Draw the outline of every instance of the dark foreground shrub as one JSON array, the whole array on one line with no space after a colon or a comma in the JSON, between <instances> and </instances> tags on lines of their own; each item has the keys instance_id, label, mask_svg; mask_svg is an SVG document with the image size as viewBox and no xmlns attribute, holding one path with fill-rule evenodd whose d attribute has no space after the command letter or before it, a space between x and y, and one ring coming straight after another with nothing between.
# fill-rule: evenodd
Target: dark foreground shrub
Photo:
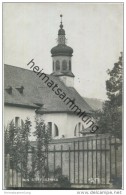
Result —
<instances>
[{"instance_id":1,"label":"dark foreground shrub","mask_svg":"<svg viewBox=\"0 0 126 195\"><path fill-rule=\"evenodd\" d=\"M71 186L70 181L69 181L67 176L61 175L58 177L58 182L60 186L61 187L65 188L69 188Z\"/></svg>"}]
</instances>

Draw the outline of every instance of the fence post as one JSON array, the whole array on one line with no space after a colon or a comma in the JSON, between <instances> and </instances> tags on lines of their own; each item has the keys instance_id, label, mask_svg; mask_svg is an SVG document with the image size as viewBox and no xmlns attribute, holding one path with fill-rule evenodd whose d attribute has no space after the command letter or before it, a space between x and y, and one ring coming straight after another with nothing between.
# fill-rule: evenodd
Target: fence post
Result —
<instances>
[{"instance_id":1,"label":"fence post","mask_svg":"<svg viewBox=\"0 0 126 195\"><path fill-rule=\"evenodd\" d=\"M54 147L54 151L53 149L54 153L54 180L55 178L55 144Z\"/></svg>"},{"instance_id":2,"label":"fence post","mask_svg":"<svg viewBox=\"0 0 126 195\"><path fill-rule=\"evenodd\" d=\"M116 151L117 149L116 146L117 148L116 143L116 138L115 136L114 142L115 146L114 144L115 156L115 177L117 177L117 158Z\"/></svg>"},{"instance_id":3,"label":"fence post","mask_svg":"<svg viewBox=\"0 0 126 195\"><path fill-rule=\"evenodd\" d=\"M83 142L83 185L84 183L84 172L85 174L84 167L84 139Z\"/></svg>"},{"instance_id":4,"label":"fence post","mask_svg":"<svg viewBox=\"0 0 126 195\"><path fill-rule=\"evenodd\" d=\"M78 142L78 185L79 183L79 140Z\"/></svg>"},{"instance_id":5,"label":"fence post","mask_svg":"<svg viewBox=\"0 0 126 195\"><path fill-rule=\"evenodd\" d=\"M6 159L6 170L5 168L6 172L6 185L5 183L6 187L10 187L10 156L11 155L7 154Z\"/></svg>"},{"instance_id":6,"label":"fence post","mask_svg":"<svg viewBox=\"0 0 126 195\"><path fill-rule=\"evenodd\" d=\"M63 165L62 158L62 154L63 146L61 144L61 173L63 173Z\"/></svg>"},{"instance_id":7,"label":"fence post","mask_svg":"<svg viewBox=\"0 0 126 195\"><path fill-rule=\"evenodd\" d=\"M22 186L22 175L23 177L22 172L23 171L22 168L23 168L22 165L22 159L21 162L21 188Z\"/></svg>"},{"instance_id":8,"label":"fence post","mask_svg":"<svg viewBox=\"0 0 126 195\"><path fill-rule=\"evenodd\" d=\"M111 160L112 162L111 152L112 148L111 150L111 139L113 138L109 137L109 143L110 155L110 183L112 180L112 176L111 171L112 173L112 169Z\"/></svg>"},{"instance_id":9,"label":"fence post","mask_svg":"<svg viewBox=\"0 0 126 195\"><path fill-rule=\"evenodd\" d=\"M88 146L89 142L88 144L88 137L86 141L87 141L87 183L88 185L89 174L88 170L89 172L89 158L88 160L89 156L89 150Z\"/></svg>"},{"instance_id":10,"label":"fence post","mask_svg":"<svg viewBox=\"0 0 126 195\"><path fill-rule=\"evenodd\" d=\"M75 140L74 142L74 184L75 182Z\"/></svg>"},{"instance_id":11,"label":"fence post","mask_svg":"<svg viewBox=\"0 0 126 195\"><path fill-rule=\"evenodd\" d=\"M71 151L69 146L69 182L71 178L71 174L70 176L71 172L70 173L71 170L70 164L71 162L71 158L70 153Z\"/></svg>"}]
</instances>

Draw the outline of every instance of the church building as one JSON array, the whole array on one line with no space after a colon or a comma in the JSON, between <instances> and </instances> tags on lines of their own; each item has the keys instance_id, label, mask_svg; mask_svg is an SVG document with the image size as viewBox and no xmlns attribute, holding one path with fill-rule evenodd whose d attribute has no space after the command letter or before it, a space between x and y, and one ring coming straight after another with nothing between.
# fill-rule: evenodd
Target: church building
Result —
<instances>
[{"instance_id":1,"label":"church building","mask_svg":"<svg viewBox=\"0 0 126 195\"><path fill-rule=\"evenodd\" d=\"M81 96L74 87L74 78L75 76L72 71L72 61L73 49L66 44L65 29L64 31L62 20L62 14L61 19L60 27L58 31L58 44L51 49L52 63L52 74L48 75L44 73L39 74L39 70L35 67L35 62L33 59L26 65L29 69L25 69L5 64L4 67L4 101L5 106L4 113L4 122L6 127L10 122L10 121L14 120L15 126L22 126L23 122L27 117L31 120L32 124L32 131L34 131L35 121L35 117L38 116L42 118L49 127L52 135L52 139L60 139L67 138L80 137L84 136L84 133L89 126L90 121L86 124L81 116L84 112L90 115L92 109L88 103ZM51 83L56 85L54 86L52 88Z\"/></svg>"}]
</instances>

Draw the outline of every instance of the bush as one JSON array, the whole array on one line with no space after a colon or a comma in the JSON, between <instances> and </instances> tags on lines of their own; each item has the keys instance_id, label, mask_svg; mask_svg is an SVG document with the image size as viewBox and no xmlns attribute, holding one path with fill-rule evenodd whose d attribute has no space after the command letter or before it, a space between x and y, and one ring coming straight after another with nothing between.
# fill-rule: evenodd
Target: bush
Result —
<instances>
[{"instance_id":1,"label":"bush","mask_svg":"<svg viewBox=\"0 0 126 195\"><path fill-rule=\"evenodd\" d=\"M61 187L67 188L72 186L71 185L69 180L67 176L62 175L62 172L61 167L58 166L54 173L56 178L58 179L58 183L60 186Z\"/></svg>"},{"instance_id":2,"label":"bush","mask_svg":"<svg viewBox=\"0 0 126 195\"><path fill-rule=\"evenodd\" d=\"M66 188L71 187L70 181L69 180L67 176L61 175L58 177L58 182L60 186L61 187L62 187Z\"/></svg>"}]
</instances>

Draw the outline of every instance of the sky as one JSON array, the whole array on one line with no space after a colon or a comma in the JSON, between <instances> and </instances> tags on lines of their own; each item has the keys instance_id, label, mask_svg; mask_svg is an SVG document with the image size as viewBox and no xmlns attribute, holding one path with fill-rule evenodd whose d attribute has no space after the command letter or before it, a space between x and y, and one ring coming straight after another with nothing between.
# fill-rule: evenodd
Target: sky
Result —
<instances>
[{"instance_id":1,"label":"sky","mask_svg":"<svg viewBox=\"0 0 126 195\"><path fill-rule=\"evenodd\" d=\"M63 14L63 23L66 34L67 41L67 45L73 48L74 51L72 59L72 72L75 74L74 85L77 90L83 97L96 98L103 100L107 99L105 81L110 78L107 74L107 70L113 68L115 62L117 62L121 52L123 51L123 3L3 3L3 58L4 64L7 64L28 69L27 64L31 59L34 59L35 64L43 69L45 73L52 74L52 59L50 51L52 47L58 45L56 41L60 23L60 14Z\"/></svg>"}]
</instances>

